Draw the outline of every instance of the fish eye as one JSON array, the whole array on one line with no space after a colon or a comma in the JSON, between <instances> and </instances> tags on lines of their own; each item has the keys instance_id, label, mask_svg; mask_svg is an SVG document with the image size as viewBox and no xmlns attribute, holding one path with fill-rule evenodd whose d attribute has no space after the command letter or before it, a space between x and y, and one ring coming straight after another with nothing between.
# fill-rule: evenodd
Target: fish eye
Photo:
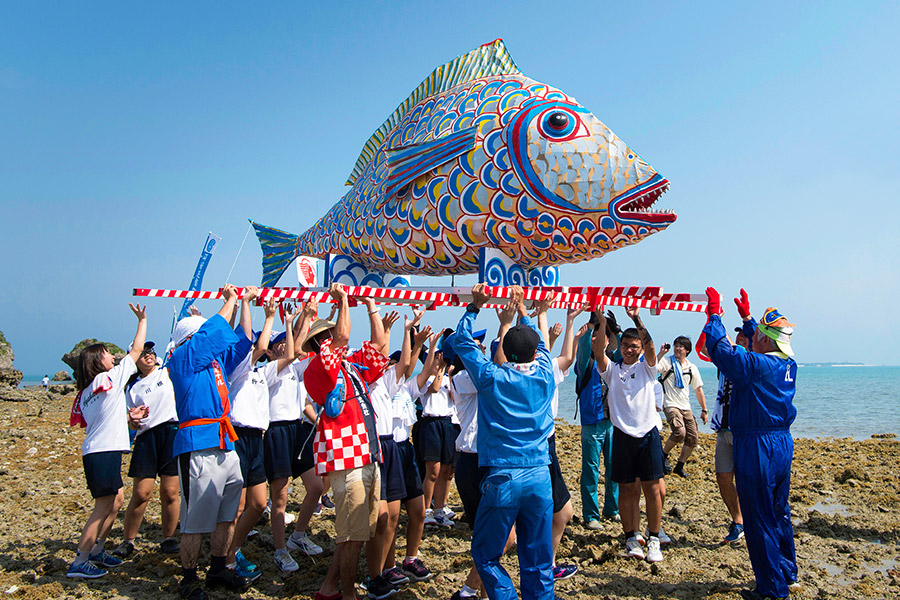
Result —
<instances>
[{"instance_id":1,"label":"fish eye","mask_svg":"<svg viewBox=\"0 0 900 600\"><path fill-rule=\"evenodd\" d=\"M565 112L558 111L550 114L547 120L547 124L550 129L558 131L563 130L568 126L569 119Z\"/></svg>"}]
</instances>

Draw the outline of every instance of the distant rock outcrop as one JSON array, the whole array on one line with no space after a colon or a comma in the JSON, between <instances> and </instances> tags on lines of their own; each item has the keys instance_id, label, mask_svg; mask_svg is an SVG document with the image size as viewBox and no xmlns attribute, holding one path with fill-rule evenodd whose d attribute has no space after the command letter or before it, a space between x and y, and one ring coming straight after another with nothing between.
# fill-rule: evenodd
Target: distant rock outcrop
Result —
<instances>
[{"instance_id":1,"label":"distant rock outcrop","mask_svg":"<svg viewBox=\"0 0 900 600\"><path fill-rule=\"evenodd\" d=\"M95 338L85 339L76 344L71 351L62 356L61 360L72 369L73 373L77 380L79 357L84 348L97 343L103 343L114 356L116 365L126 354L126 352L114 344L107 342L99 342Z\"/></svg>"},{"instance_id":2,"label":"distant rock outcrop","mask_svg":"<svg viewBox=\"0 0 900 600\"><path fill-rule=\"evenodd\" d=\"M58 371L50 380L56 382L61 382L68 381L71 379L70 375L65 371Z\"/></svg>"},{"instance_id":3,"label":"distant rock outcrop","mask_svg":"<svg viewBox=\"0 0 900 600\"><path fill-rule=\"evenodd\" d=\"M7 386L16 388L21 381L23 376L22 372L14 368L13 364L14 358L14 353L12 347L0 330L0 386Z\"/></svg>"}]
</instances>

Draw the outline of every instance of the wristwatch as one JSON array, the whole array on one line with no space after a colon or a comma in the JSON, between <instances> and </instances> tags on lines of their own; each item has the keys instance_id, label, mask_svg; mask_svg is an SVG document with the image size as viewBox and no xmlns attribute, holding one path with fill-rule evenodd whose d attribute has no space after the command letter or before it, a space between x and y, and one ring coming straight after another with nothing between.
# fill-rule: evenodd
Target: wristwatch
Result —
<instances>
[{"instance_id":1,"label":"wristwatch","mask_svg":"<svg viewBox=\"0 0 900 600\"><path fill-rule=\"evenodd\" d=\"M471 302L467 304L466 308L467 312L478 314L480 312L480 308L477 306L472 302Z\"/></svg>"}]
</instances>

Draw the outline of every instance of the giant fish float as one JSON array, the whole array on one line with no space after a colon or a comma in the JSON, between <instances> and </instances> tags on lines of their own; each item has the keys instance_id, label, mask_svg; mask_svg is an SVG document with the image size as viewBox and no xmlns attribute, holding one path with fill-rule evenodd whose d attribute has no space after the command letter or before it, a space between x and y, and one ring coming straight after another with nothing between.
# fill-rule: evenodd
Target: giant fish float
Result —
<instances>
[{"instance_id":1,"label":"giant fish float","mask_svg":"<svg viewBox=\"0 0 900 600\"><path fill-rule=\"evenodd\" d=\"M263 249L263 285L273 285L295 256L342 256L375 273L445 275L477 272L486 248L496 249L525 271L588 260L636 242L671 225L677 218L671 210L652 210L670 183L589 111L564 92L522 75L500 38L435 69L367 141L347 182L351 189L313 227L299 236L253 223Z\"/></svg>"}]
</instances>

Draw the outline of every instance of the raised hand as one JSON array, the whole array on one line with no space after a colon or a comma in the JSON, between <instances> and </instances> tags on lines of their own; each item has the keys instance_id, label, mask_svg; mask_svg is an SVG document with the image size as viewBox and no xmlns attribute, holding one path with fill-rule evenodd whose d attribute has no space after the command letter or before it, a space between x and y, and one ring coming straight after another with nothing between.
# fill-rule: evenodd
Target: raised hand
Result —
<instances>
[{"instance_id":1,"label":"raised hand","mask_svg":"<svg viewBox=\"0 0 900 600\"><path fill-rule=\"evenodd\" d=\"M420 306L412 309L413 315L413 319L409 322L411 327L418 326L422 319L426 311L425 306Z\"/></svg>"},{"instance_id":2,"label":"raised hand","mask_svg":"<svg viewBox=\"0 0 900 600\"><path fill-rule=\"evenodd\" d=\"M574 335L574 340L577 341L587 333L591 328L590 324L585 323Z\"/></svg>"},{"instance_id":3,"label":"raised hand","mask_svg":"<svg viewBox=\"0 0 900 600\"><path fill-rule=\"evenodd\" d=\"M304 305L303 309L303 313L306 318L313 318L317 316L318 312L318 301L314 298L310 298Z\"/></svg>"},{"instance_id":4,"label":"raised hand","mask_svg":"<svg viewBox=\"0 0 900 600\"><path fill-rule=\"evenodd\" d=\"M734 298L734 302L742 319L746 320L750 318L751 314L748 293L741 287L740 294L740 298Z\"/></svg>"},{"instance_id":5,"label":"raised hand","mask_svg":"<svg viewBox=\"0 0 900 600\"><path fill-rule=\"evenodd\" d=\"M339 302L343 300L347 299L348 295L342 284L338 283L333 283L329 288L329 294L331 297Z\"/></svg>"},{"instance_id":6,"label":"raised hand","mask_svg":"<svg viewBox=\"0 0 900 600\"><path fill-rule=\"evenodd\" d=\"M721 294L713 287L711 286L706 289L707 299L707 305L706 312L708 316L716 315L720 315L724 312L721 306Z\"/></svg>"},{"instance_id":7,"label":"raised hand","mask_svg":"<svg viewBox=\"0 0 900 600\"><path fill-rule=\"evenodd\" d=\"M189 308L190 315L193 316L202 316L201 312L195 305L191 305Z\"/></svg>"},{"instance_id":8,"label":"raised hand","mask_svg":"<svg viewBox=\"0 0 900 600\"><path fill-rule=\"evenodd\" d=\"M478 308L480 308L487 303L491 296L487 291L487 286L483 283L476 283L472 289L473 304Z\"/></svg>"},{"instance_id":9,"label":"raised hand","mask_svg":"<svg viewBox=\"0 0 900 600\"><path fill-rule=\"evenodd\" d=\"M427 325L419 331L414 334L413 340L415 345L421 346L425 341L429 339L432 333L432 329L430 325Z\"/></svg>"},{"instance_id":10,"label":"raised hand","mask_svg":"<svg viewBox=\"0 0 900 600\"><path fill-rule=\"evenodd\" d=\"M277 301L271 297L265 301L263 305L264 313L266 318L274 318L278 311Z\"/></svg>"},{"instance_id":11,"label":"raised hand","mask_svg":"<svg viewBox=\"0 0 900 600\"><path fill-rule=\"evenodd\" d=\"M556 297L556 291L550 293L544 298L540 300L536 303L537 314L540 315L540 314L548 312L549 309Z\"/></svg>"},{"instance_id":12,"label":"raised hand","mask_svg":"<svg viewBox=\"0 0 900 600\"><path fill-rule=\"evenodd\" d=\"M146 319L146 305L142 306L139 304L135 304L129 303L130 308L139 321Z\"/></svg>"},{"instance_id":13,"label":"raised hand","mask_svg":"<svg viewBox=\"0 0 900 600\"><path fill-rule=\"evenodd\" d=\"M256 299L259 295L259 288L255 286L247 286L243 288L242 297L242 301L250 302Z\"/></svg>"},{"instance_id":14,"label":"raised hand","mask_svg":"<svg viewBox=\"0 0 900 600\"><path fill-rule=\"evenodd\" d=\"M227 284L222 288L222 293L223 299L227 302L233 299L237 299L237 292L236 287L232 284Z\"/></svg>"},{"instance_id":15,"label":"raised hand","mask_svg":"<svg viewBox=\"0 0 900 600\"><path fill-rule=\"evenodd\" d=\"M611 309L606 312L608 324L609 329L615 334L621 333L621 327L619 326L612 310Z\"/></svg>"},{"instance_id":16,"label":"raised hand","mask_svg":"<svg viewBox=\"0 0 900 600\"><path fill-rule=\"evenodd\" d=\"M626 314L633 320L634 320L639 317L640 308L635 306L633 307L627 307L626 310Z\"/></svg>"},{"instance_id":17,"label":"raised hand","mask_svg":"<svg viewBox=\"0 0 900 600\"><path fill-rule=\"evenodd\" d=\"M586 303L580 306L573 308L568 309L566 316L568 321L573 321L581 314L590 309Z\"/></svg>"},{"instance_id":18,"label":"raised hand","mask_svg":"<svg viewBox=\"0 0 900 600\"><path fill-rule=\"evenodd\" d=\"M389 331L399 318L400 314L396 311L391 311L382 317L382 325L385 331Z\"/></svg>"},{"instance_id":19,"label":"raised hand","mask_svg":"<svg viewBox=\"0 0 900 600\"><path fill-rule=\"evenodd\" d=\"M511 326L516 316L518 308L518 304L516 300L510 299L505 306L506 307L496 309L497 315L500 322L501 326Z\"/></svg>"}]
</instances>

